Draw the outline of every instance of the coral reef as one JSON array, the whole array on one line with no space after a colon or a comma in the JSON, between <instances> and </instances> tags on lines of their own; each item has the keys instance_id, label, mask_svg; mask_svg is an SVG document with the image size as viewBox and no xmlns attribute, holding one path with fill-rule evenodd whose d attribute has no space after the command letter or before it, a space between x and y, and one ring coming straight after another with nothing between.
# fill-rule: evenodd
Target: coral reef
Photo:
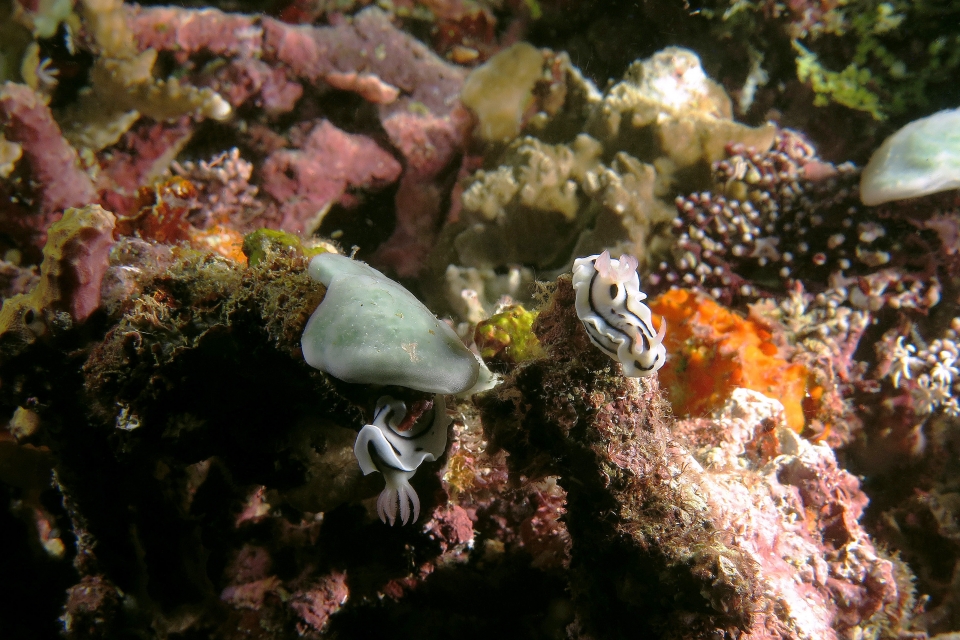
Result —
<instances>
[{"instance_id":1,"label":"coral reef","mask_svg":"<svg viewBox=\"0 0 960 640\"><path fill-rule=\"evenodd\" d=\"M461 143L465 118L457 109L459 104L456 99L464 78L462 70L439 59L423 45L392 26L386 13L376 9L367 9L356 16L351 22L328 28L290 27L276 21L263 21L263 43L265 55L287 66L292 74L313 82L322 80L336 88L358 92L365 98L378 105L381 124L407 161L409 168L424 177L430 177L446 166ZM420 64L403 64L419 58Z\"/></svg>"},{"instance_id":2,"label":"coral reef","mask_svg":"<svg viewBox=\"0 0 960 640\"><path fill-rule=\"evenodd\" d=\"M898 308L930 308L940 300L940 284L933 256L942 244L931 234L917 234L917 225L907 216L878 216L856 201L856 170L850 165L833 166L818 159L813 148L795 133L785 129L778 134L775 148L763 154L735 146L728 157L714 166L714 190L676 198L679 217L674 223L680 235L673 262L661 264L657 282L694 285L725 301L753 297L775 286L788 290L793 282L802 281L807 288L848 287L856 281L859 290L850 291L850 304L875 311L886 305Z\"/></svg>"},{"instance_id":3,"label":"coral reef","mask_svg":"<svg viewBox=\"0 0 960 640\"><path fill-rule=\"evenodd\" d=\"M960 61L946 43L955 41L958 32L938 30L936 37L928 28L932 21L949 20L950 11L945 12L934 3L881 2L876 0L860 0L844 3L798 2L779 7L772 2L724 2L705 2L699 5L720 32L745 38L751 46L760 47L760 38L775 39L792 48L790 52L797 77L810 85L816 96L815 105L822 106L834 102L849 108L866 112L876 119L903 114L912 108L925 107L936 100L943 83ZM763 48L775 49L768 43Z\"/></svg>"},{"instance_id":4,"label":"coral reef","mask_svg":"<svg viewBox=\"0 0 960 640\"><path fill-rule=\"evenodd\" d=\"M892 560L883 557L857 522L867 501L855 477L839 469L830 448L804 443L785 426L783 405L753 391L734 390L715 419L694 418L672 425L654 378L632 381L611 373L602 354L591 349L570 307L574 294L569 279L561 278L550 302L537 319L536 330L549 356L518 366L499 389L478 402L494 444L508 451L510 472L533 478L556 473L568 496L565 520L571 539L571 584L579 623L586 632L601 637L624 637L637 633L666 638L742 633L746 637L842 637L857 627L879 634L895 632L911 614L912 588Z\"/></svg>"},{"instance_id":5,"label":"coral reef","mask_svg":"<svg viewBox=\"0 0 960 640\"><path fill-rule=\"evenodd\" d=\"M586 128L608 146L615 140L618 147L640 158L650 158L655 166L667 165L672 172L704 170L713 162L722 158L726 146L735 142L762 151L773 143L774 128L769 124L753 129L733 121L732 104L722 87L707 77L696 54L680 48L668 47L648 59L636 62L627 69L623 81L613 86L604 97L600 108L591 115ZM672 180L669 174L663 178L669 184Z\"/></svg>"},{"instance_id":6,"label":"coral reef","mask_svg":"<svg viewBox=\"0 0 960 640\"><path fill-rule=\"evenodd\" d=\"M483 65L474 70L466 79L461 94L462 103L477 117L476 137L483 141L493 143L510 141L520 133L526 113L534 102L533 89L543 75L544 57L536 48L522 41L499 52Z\"/></svg>"},{"instance_id":7,"label":"coral reef","mask_svg":"<svg viewBox=\"0 0 960 640\"><path fill-rule=\"evenodd\" d=\"M320 227L324 216L335 202L349 201L348 190L381 186L395 181L401 173L401 166L390 154L382 150L369 138L347 134L325 120L316 124L305 137L301 147L296 150L281 149L268 156L261 169L262 189L278 202L280 219L277 226L288 232L309 236Z\"/></svg>"},{"instance_id":8,"label":"coral reef","mask_svg":"<svg viewBox=\"0 0 960 640\"><path fill-rule=\"evenodd\" d=\"M755 567L736 547L712 536L706 506L691 499L675 483L680 473L678 451L668 435L668 416L653 377L638 383L607 373L609 359L589 343L573 310L574 291L569 279L562 279L551 303L537 319L537 333L550 356L528 363L506 379L494 397L481 400L482 417L495 445L508 451L511 472L536 478L558 473L567 495L566 525L572 540L570 569L573 574L574 600L585 631L605 637L622 637L629 629L666 638L748 629L755 615L758 597ZM659 593L672 593L673 607L654 595Z\"/></svg>"},{"instance_id":9,"label":"coral reef","mask_svg":"<svg viewBox=\"0 0 960 640\"><path fill-rule=\"evenodd\" d=\"M831 449L801 440L779 422L781 404L757 393L737 390L709 429L713 437L702 434L702 421L677 425L680 433L697 433L697 459L703 463L702 497L721 514L719 525L733 531L739 546L758 564L766 594L776 594L769 610L781 613L758 624L763 630L757 634L785 633L792 637L842 637L861 632L883 637L900 635L900 627L911 616L914 603L913 587L899 562L874 544L858 521L868 500L855 477L839 468ZM783 521L794 521L788 531L781 531ZM827 617L815 611L829 610Z\"/></svg>"},{"instance_id":10,"label":"coral reef","mask_svg":"<svg viewBox=\"0 0 960 640\"><path fill-rule=\"evenodd\" d=\"M40 202L37 212L25 211L19 206L11 193L5 194L8 201L4 206L4 230L8 233L29 234L27 239L43 246L45 239L44 231L55 219L56 215L69 207L81 207L97 200L92 181L82 167L77 153L64 138L49 108L37 93L24 85L7 82L0 91L0 106L2 110L5 135L8 141L18 144L30 167L37 191L31 195Z\"/></svg>"},{"instance_id":11,"label":"coral reef","mask_svg":"<svg viewBox=\"0 0 960 640\"><path fill-rule=\"evenodd\" d=\"M960 196L950 187L893 199L857 167L893 128L946 105L949 74L958 67L950 7L857 0L844 3L707 2L573 3L550 0L429 0L141 5L117 0L10 0L0 10L0 470L0 638L487 638L745 638L917 640L960 632L957 479L960 475Z\"/></svg>"},{"instance_id":12,"label":"coral reef","mask_svg":"<svg viewBox=\"0 0 960 640\"><path fill-rule=\"evenodd\" d=\"M93 42L93 47L98 55L90 71L90 85L82 91L77 101L68 107L60 118L69 125L64 134L74 145L98 151L113 144L142 116L161 121L189 115L220 120L227 118L232 111L230 105L218 94L207 88L201 89L182 83L176 78L156 79L152 73L159 53L155 48L138 49L134 32L127 23L124 5L121 0L84 0L80 4L85 30Z\"/></svg>"},{"instance_id":13,"label":"coral reef","mask_svg":"<svg viewBox=\"0 0 960 640\"><path fill-rule=\"evenodd\" d=\"M89 205L80 209L67 209L62 218L48 229L38 281L35 287L28 292L6 298L0 311L0 342L4 342L8 357L19 352L23 347L51 332L62 332L70 329L73 322L83 322L100 307L101 284L108 266L108 256L113 243L114 215L98 205Z\"/></svg>"},{"instance_id":14,"label":"coral reef","mask_svg":"<svg viewBox=\"0 0 960 640\"><path fill-rule=\"evenodd\" d=\"M464 227L453 241L460 264L475 268L496 267L511 264L530 264L542 268L555 266L568 258L565 253L583 230L583 221L578 219L585 205L578 184L585 181L590 170L597 167L600 149L594 140L582 135L571 148L564 145L547 145L533 138L523 138L513 143L501 160L502 164L494 171L480 171L471 178L472 182L463 192L459 223ZM543 240L539 243L517 242L535 232Z\"/></svg>"}]
</instances>

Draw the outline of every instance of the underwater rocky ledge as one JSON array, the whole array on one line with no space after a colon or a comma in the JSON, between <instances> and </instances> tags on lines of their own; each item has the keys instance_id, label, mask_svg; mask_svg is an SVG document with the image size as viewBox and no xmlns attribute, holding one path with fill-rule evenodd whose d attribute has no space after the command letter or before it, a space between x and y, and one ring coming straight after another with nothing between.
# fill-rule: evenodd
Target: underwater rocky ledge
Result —
<instances>
[{"instance_id":1,"label":"underwater rocky ledge","mask_svg":"<svg viewBox=\"0 0 960 640\"><path fill-rule=\"evenodd\" d=\"M954 88L960 33L948 26L957 10L928 3L618 2L249 2L173 7L104 0L11 0L0 9L0 413L0 638L422 638L893 639L954 638L960 631L960 334L960 181Z\"/></svg>"}]
</instances>

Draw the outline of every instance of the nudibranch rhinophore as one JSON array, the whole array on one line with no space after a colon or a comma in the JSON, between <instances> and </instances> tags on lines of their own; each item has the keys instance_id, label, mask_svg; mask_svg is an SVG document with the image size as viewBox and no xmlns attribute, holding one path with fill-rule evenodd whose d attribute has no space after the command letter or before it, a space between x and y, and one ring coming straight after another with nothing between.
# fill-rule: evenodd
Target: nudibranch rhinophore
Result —
<instances>
[{"instance_id":1,"label":"nudibranch rhinophore","mask_svg":"<svg viewBox=\"0 0 960 640\"><path fill-rule=\"evenodd\" d=\"M447 438L447 427L451 420L447 416L443 395L437 394L432 403L417 420L405 421L407 410L405 403L388 396L381 397L377 402L372 423L361 428L353 450L365 475L378 471L384 475L386 486L379 496L377 504L378 514L383 522L395 523L398 506L402 523L414 522L419 518L420 506L419 498L409 482L422 462L437 460L445 450Z\"/></svg>"},{"instance_id":2,"label":"nudibranch rhinophore","mask_svg":"<svg viewBox=\"0 0 960 640\"><path fill-rule=\"evenodd\" d=\"M625 376L642 377L651 375L664 365L666 357L663 341L667 325L663 319L658 332L654 332L651 311L642 301L647 297L639 288L640 283L637 271L638 260L630 255L622 255L619 260L611 259L608 250L600 254L575 260L573 270L573 286L576 292L575 306L578 316L583 323L591 342L622 365Z\"/></svg>"}]
</instances>

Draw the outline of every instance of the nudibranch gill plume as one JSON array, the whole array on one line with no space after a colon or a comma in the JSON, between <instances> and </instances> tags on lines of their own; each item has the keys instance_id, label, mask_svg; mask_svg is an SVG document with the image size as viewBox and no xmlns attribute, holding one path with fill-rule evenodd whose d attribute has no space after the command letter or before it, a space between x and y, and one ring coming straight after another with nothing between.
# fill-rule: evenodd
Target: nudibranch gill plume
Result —
<instances>
[{"instance_id":1,"label":"nudibranch gill plume","mask_svg":"<svg viewBox=\"0 0 960 640\"><path fill-rule=\"evenodd\" d=\"M622 364L624 375L631 377L650 376L663 366L667 357L663 341L666 330L665 321L661 321L659 331L654 331L651 311L643 302L647 296L640 291L637 258L623 254L619 260L611 259L608 250L601 254L577 259L573 268L573 286L576 292L575 306L578 316L582 322L592 343Z\"/></svg>"}]
</instances>

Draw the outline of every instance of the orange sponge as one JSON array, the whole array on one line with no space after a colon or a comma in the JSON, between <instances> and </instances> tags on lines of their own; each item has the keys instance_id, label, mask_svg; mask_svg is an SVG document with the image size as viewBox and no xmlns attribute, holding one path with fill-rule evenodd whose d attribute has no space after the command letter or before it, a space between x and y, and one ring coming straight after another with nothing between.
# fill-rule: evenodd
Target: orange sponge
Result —
<instances>
[{"instance_id":1,"label":"orange sponge","mask_svg":"<svg viewBox=\"0 0 960 640\"><path fill-rule=\"evenodd\" d=\"M703 415L721 407L736 387L748 388L778 400L784 405L787 423L795 431L802 431L805 421L803 403L810 375L803 365L789 363L781 357L769 331L761 323L745 318L702 295L688 290L674 289L659 296L649 303L651 310L667 319L668 329L664 343L669 358L659 373L660 385L666 392L677 415Z\"/></svg>"}]
</instances>

